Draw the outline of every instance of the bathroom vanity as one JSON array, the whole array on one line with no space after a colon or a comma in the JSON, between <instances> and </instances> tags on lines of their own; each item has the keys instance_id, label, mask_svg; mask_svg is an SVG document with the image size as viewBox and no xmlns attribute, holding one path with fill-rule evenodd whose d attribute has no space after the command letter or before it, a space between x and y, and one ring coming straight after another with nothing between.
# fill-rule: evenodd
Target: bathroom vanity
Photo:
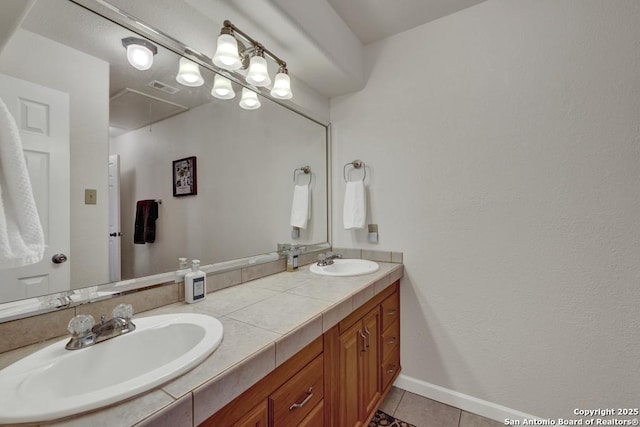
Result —
<instances>
[{"instance_id":1,"label":"bathroom vanity","mask_svg":"<svg viewBox=\"0 0 640 427\"><path fill-rule=\"evenodd\" d=\"M201 426L353 426L366 425L389 390L400 370L399 357L399 281L395 281L319 337L214 415L205 421Z\"/></svg>"},{"instance_id":2,"label":"bathroom vanity","mask_svg":"<svg viewBox=\"0 0 640 427\"><path fill-rule=\"evenodd\" d=\"M174 303L143 312L136 305L136 293L92 304L77 306L76 313L109 310L123 298L134 305L134 319L159 314L190 312L207 314L218 318L224 326L224 338L219 348L198 366L181 376L151 391L106 408L45 423L45 425L142 426L253 425L362 425L372 414L384 398L399 370L399 281L403 274L402 263L380 262L380 269L375 273L353 277L329 277L312 274L306 266L293 273L280 272L244 282L209 294L206 300L196 304ZM52 342L47 341L0 354L0 368ZM229 281L233 275L244 276L244 271L236 270L215 278ZM267 264L254 267L266 271L271 267ZM171 285L151 291L165 292ZM282 271L284 266L276 262L278 268Z\"/></svg>"}]
</instances>

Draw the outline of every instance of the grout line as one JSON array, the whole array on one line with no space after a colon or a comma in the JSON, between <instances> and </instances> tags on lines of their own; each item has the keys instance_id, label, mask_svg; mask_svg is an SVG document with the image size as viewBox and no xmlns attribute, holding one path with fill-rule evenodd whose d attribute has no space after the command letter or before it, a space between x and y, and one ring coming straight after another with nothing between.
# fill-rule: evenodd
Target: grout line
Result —
<instances>
[{"instance_id":1,"label":"grout line","mask_svg":"<svg viewBox=\"0 0 640 427\"><path fill-rule=\"evenodd\" d=\"M458 427L461 427L461 418L462 410L459 409L459 414Z\"/></svg>"},{"instance_id":2,"label":"grout line","mask_svg":"<svg viewBox=\"0 0 640 427\"><path fill-rule=\"evenodd\" d=\"M399 400L398 399L398 403L396 404L392 414L389 415L396 417L395 416L395 415L399 407L401 402L405 395L406 391L402 389L398 388L396 389L401 390L402 390L402 393Z\"/></svg>"}]
</instances>

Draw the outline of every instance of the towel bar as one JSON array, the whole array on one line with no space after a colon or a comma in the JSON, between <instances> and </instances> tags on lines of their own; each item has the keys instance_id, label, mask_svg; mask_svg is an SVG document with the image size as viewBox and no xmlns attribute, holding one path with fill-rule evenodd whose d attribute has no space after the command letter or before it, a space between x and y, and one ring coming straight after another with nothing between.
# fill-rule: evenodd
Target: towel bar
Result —
<instances>
[{"instance_id":1,"label":"towel bar","mask_svg":"<svg viewBox=\"0 0 640 427\"><path fill-rule=\"evenodd\" d=\"M358 169L363 168L364 174L362 179L363 183L366 177L366 166L364 162L360 160L354 160L354 161L346 163L343 168L343 175L345 182L349 182L348 181L346 174L346 170L347 166L351 165L353 168Z\"/></svg>"},{"instance_id":2,"label":"towel bar","mask_svg":"<svg viewBox=\"0 0 640 427\"><path fill-rule=\"evenodd\" d=\"M309 175L309 181L308 185L312 184L311 183L311 179L312 179L310 166L303 166L303 167L295 169L294 168L293 175L293 179L294 185L296 182L296 172L298 171L302 171L305 175Z\"/></svg>"}]
</instances>

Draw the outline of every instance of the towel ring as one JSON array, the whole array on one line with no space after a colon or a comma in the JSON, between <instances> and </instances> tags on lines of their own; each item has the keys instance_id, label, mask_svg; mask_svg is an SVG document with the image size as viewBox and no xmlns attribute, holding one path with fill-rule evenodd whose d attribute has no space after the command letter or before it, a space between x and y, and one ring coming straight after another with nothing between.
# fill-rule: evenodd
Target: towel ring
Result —
<instances>
[{"instance_id":1,"label":"towel ring","mask_svg":"<svg viewBox=\"0 0 640 427\"><path fill-rule=\"evenodd\" d=\"M309 183L306 185L310 185L312 179L310 166L303 166L303 167L295 169L294 168L293 175L293 179L294 185L296 182L296 172L299 171L303 172L305 175L309 175Z\"/></svg>"},{"instance_id":2,"label":"towel ring","mask_svg":"<svg viewBox=\"0 0 640 427\"><path fill-rule=\"evenodd\" d=\"M366 177L366 169L365 164L363 161L359 160L354 160L354 161L346 163L343 168L343 175L345 182L349 182L348 181L346 174L346 170L347 166L351 165L353 168L358 169L363 168L364 174L364 175L362 179L363 183Z\"/></svg>"}]
</instances>

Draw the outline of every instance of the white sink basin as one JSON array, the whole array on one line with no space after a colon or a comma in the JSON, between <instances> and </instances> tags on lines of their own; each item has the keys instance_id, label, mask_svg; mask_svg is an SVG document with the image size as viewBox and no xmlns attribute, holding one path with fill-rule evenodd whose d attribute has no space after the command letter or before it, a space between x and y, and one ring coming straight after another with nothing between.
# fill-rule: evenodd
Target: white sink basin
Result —
<instances>
[{"instance_id":1,"label":"white sink basin","mask_svg":"<svg viewBox=\"0 0 640 427\"><path fill-rule=\"evenodd\" d=\"M144 392L162 384L188 371L209 356L221 343L223 336L223 325L215 318L200 314L180 313L132 319L138 328L134 331L80 350L65 350L66 338L24 358L0 371L0 424L47 421L102 407Z\"/></svg>"},{"instance_id":2,"label":"white sink basin","mask_svg":"<svg viewBox=\"0 0 640 427\"><path fill-rule=\"evenodd\" d=\"M315 264L311 264L310 271L316 274L330 276L356 276L368 274L375 272L379 269L379 265L376 262L362 259L335 259L333 264L322 267Z\"/></svg>"}]
</instances>

